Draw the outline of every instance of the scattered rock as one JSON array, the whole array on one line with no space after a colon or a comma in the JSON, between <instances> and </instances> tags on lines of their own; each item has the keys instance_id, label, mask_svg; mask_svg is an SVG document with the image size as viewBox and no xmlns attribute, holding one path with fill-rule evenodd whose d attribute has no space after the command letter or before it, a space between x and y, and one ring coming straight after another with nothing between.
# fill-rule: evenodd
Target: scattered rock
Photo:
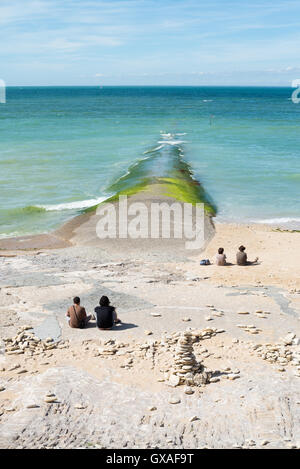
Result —
<instances>
[{"instance_id":1,"label":"scattered rock","mask_svg":"<svg viewBox=\"0 0 300 469\"><path fill-rule=\"evenodd\" d=\"M43 353L48 350L56 348L65 348L69 345L65 342L60 342L54 343L53 339L50 336L43 341L37 337L36 337L34 333L30 331L33 328L30 326L21 326L18 331L15 337L9 338L4 338L3 340L5 344L5 351L7 355L18 355L22 354L33 355L38 355Z\"/></svg>"},{"instance_id":2,"label":"scattered rock","mask_svg":"<svg viewBox=\"0 0 300 469\"><path fill-rule=\"evenodd\" d=\"M213 377L209 379L210 384L211 383L215 383L220 381L220 378L216 377Z\"/></svg>"},{"instance_id":3,"label":"scattered rock","mask_svg":"<svg viewBox=\"0 0 300 469\"><path fill-rule=\"evenodd\" d=\"M50 391L49 391L46 395L44 399L44 400L46 403L50 403L57 402L57 398L55 394Z\"/></svg>"},{"instance_id":4,"label":"scattered rock","mask_svg":"<svg viewBox=\"0 0 300 469\"><path fill-rule=\"evenodd\" d=\"M201 419L198 418L200 417L195 416L193 416L189 418L189 422L193 422Z\"/></svg>"},{"instance_id":5,"label":"scattered rock","mask_svg":"<svg viewBox=\"0 0 300 469\"><path fill-rule=\"evenodd\" d=\"M57 401L56 397L45 397L44 400L46 403L52 403L57 402Z\"/></svg>"},{"instance_id":6,"label":"scattered rock","mask_svg":"<svg viewBox=\"0 0 300 469\"><path fill-rule=\"evenodd\" d=\"M169 399L169 403L172 404L179 404L181 401L181 399L174 397L173 397Z\"/></svg>"},{"instance_id":7,"label":"scattered rock","mask_svg":"<svg viewBox=\"0 0 300 469\"><path fill-rule=\"evenodd\" d=\"M10 406L6 406L2 409L4 409L4 411L8 412L12 412L16 410L15 407Z\"/></svg>"},{"instance_id":8,"label":"scattered rock","mask_svg":"<svg viewBox=\"0 0 300 469\"><path fill-rule=\"evenodd\" d=\"M170 376L168 384L173 387L175 387L179 385L180 383L180 377L174 374L170 374L172 375Z\"/></svg>"},{"instance_id":9,"label":"scattered rock","mask_svg":"<svg viewBox=\"0 0 300 469\"><path fill-rule=\"evenodd\" d=\"M8 369L8 371L13 371L21 367L19 366L21 365L17 364Z\"/></svg>"},{"instance_id":10,"label":"scattered rock","mask_svg":"<svg viewBox=\"0 0 300 469\"><path fill-rule=\"evenodd\" d=\"M77 403L73 406L77 409L86 409L87 406L81 403Z\"/></svg>"},{"instance_id":11,"label":"scattered rock","mask_svg":"<svg viewBox=\"0 0 300 469\"><path fill-rule=\"evenodd\" d=\"M261 446L265 446L269 444L270 442L267 440L262 440L261 442Z\"/></svg>"},{"instance_id":12,"label":"scattered rock","mask_svg":"<svg viewBox=\"0 0 300 469\"><path fill-rule=\"evenodd\" d=\"M240 375L238 374L230 373L227 375L227 379L232 380L234 380L240 378Z\"/></svg>"},{"instance_id":13,"label":"scattered rock","mask_svg":"<svg viewBox=\"0 0 300 469\"><path fill-rule=\"evenodd\" d=\"M184 393L190 395L194 393L194 389L193 391L192 387L188 386L185 386L184 389Z\"/></svg>"},{"instance_id":14,"label":"scattered rock","mask_svg":"<svg viewBox=\"0 0 300 469\"><path fill-rule=\"evenodd\" d=\"M285 345L292 345L293 340L296 336L296 334L292 333L290 333L286 335L282 340Z\"/></svg>"}]
</instances>

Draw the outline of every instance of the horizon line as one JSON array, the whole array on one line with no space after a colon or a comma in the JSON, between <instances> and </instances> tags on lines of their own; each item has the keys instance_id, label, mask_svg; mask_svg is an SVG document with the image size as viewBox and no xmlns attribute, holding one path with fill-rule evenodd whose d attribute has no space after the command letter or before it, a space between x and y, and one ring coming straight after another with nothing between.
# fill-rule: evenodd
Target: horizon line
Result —
<instances>
[{"instance_id":1,"label":"horizon line","mask_svg":"<svg viewBox=\"0 0 300 469\"><path fill-rule=\"evenodd\" d=\"M6 83L6 88L14 88L21 87L25 88L36 87L67 87L74 88L78 87L95 88L104 88L110 87L119 88L124 87L122 88L129 87L155 87L159 88L166 87L171 88L169 87L178 88L182 87L191 88L200 88L204 87L209 88L216 88L237 87L266 88L291 88L291 86L285 85L267 85L263 84L259 85L252 85L248 84L234 85L227 84L227 85L183 85L165 85L167 84L161 85L136 85L138 84L132 85L98 85L100 84L92 85L39 85L35 84L31 85L7 85Z\"/></svg>"}]
</instances>

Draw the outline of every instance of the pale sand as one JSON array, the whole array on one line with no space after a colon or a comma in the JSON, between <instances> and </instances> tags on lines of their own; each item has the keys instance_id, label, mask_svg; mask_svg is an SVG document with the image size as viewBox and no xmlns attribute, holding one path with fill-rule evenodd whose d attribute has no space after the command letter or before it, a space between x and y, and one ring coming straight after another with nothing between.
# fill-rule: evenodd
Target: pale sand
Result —
<instances>
[{"instance_id":1,"label":"pale sand","mask_svg":"<svg viewBox=\"0 0 300 469\"><path fill-rule=\"evenodd\" d=\"M160 240L152 244L147 240L125 243L97 242L93 234L95 219L93 215L73 221L54 235L70 247L49 250L41 246L35 251L32 244L25 245L28 250L17 250L12 241L1 248L0 336L12 336L20 324L41 325L46 320L46 330L54 321L61 330L62 338L70 340L70 348L48 352L38 357L0 356L0 384L6 388L0 394L0 447L72 447L96 445L114 448L148 447L177 448L214 447L218 448L245 447L279 447L300 446L300 379L297 367L287 364L284 372L278 372L279 364L272 364L257 356L253 349L255 343L277 343L290 331L300 337L300 298L299 233L278 232L267 226L217 224L215 236L211 230L205 252L187 252L179 241L168 244ZM208 385L189 396L185 395L181 386L173 389L158 381L172 361L170 352L160 354L154 359L134 353L136 343L160 339L164 332L184 331L187 327L204 328L209 326L225 329L223 333L195 347L196 357L213 370L231 369L240 371L240 378L234 381L226 379ZM64 319L66 309L75 293L79 295L88 312L92 312L102 294L107 294L117 308L124 325L111 331L98 331L93 321L87 330L71 330ZM199 266L200 259L208 257L213 260L218 247L224 247L229 262L235 262L235 253L240 244L246 245L249 260L259 257L261 264L253 266ZM125 355L104 358L94 355L102 340L110 338L127 344ZM61 402L48 409L42 398L49 389L53 389ZM252 335L239 328L239 324L255 325L259 330L258 334ZM179 396L182 402L176 406L168 403L169 396ZM18 370L7 371L16 363L28 371L17 375ZM73 406L78 402L85 402L86 410L76 410ZM34 401L40 407L27 410L26 405ZM258 309L270 313L259 317ZM200 420L189 422L191 416L197 416ZM14 411L4 411L7 406L15 407ZM144 331L151 331L152 335L146 336ZM244 310L249 315L239 315ZM150 313L160 313L157 318Z\"/></svg>"},{"instance_id":2,"label":"pale sand","mask_svg":"<svg viewBox=\"0 0 300 469\"><path fill-rule=\"evenodd\" d=\"M289 289L300 289L300 232L292 232L276 231L275 227L264 225L253 224L249 225L237 224L216 224L216 234L200 257L203 258L208 258L215 263L215 256L219 247L223 247L227 256L228 263L236 264L236 254L238 247L242 244L247 248L248 260L252 261L259 256L258 264L244 267L234 265L221 267L215 266L204 267L203 271L209 275L211 280L218 283L231 284L261 284L275 285ZM198 266L195 264L196 269L191 269L191 271L199 272Z\"/></svg>"}]
</instances>

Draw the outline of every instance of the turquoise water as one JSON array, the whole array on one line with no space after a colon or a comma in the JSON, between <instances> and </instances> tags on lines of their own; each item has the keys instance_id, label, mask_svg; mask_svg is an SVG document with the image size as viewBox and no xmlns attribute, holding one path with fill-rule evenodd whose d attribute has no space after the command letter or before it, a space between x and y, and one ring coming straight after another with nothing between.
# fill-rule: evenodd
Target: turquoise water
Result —
<instances>
[{"instance_id":1,"label":"turquoise water","mask_svg":"<svg viewBox=\"0 0 300 469\"><path fill-rule=\"evenodd\" d=\"M165 176L172 167L171 151L166 159L166 149L175 148L189 165L218 210L217 218L221 221L262 221L300 228L300 106L290 100L292 88L197 87L19 87L7 89L7 103L0 106L0 236L49 231L79 213L81 209L91 206L110 195L108 188L136 164L131 172L135 184L140 172Z\"/></svg>"}]
</instances>

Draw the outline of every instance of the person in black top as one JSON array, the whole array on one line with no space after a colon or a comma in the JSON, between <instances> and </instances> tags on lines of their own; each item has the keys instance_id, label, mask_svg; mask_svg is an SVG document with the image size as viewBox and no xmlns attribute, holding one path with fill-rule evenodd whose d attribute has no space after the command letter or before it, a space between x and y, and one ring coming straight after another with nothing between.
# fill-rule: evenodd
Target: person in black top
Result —
<instances>
[{"instance_id":1,"label":"person in black top","mask_svg":"<svg viewBox=\"0 0 300 469\"><path fill-rule=\"evenodd\" d=\"M102 296L99 302L100 307L99 305L94 309L96 316L97 327L102 330L110 329L114 326L113 325L121 322L117 317L116 311L114 307L110 306L110 302L107 296Z\"/></svg>"}]
</instances>

